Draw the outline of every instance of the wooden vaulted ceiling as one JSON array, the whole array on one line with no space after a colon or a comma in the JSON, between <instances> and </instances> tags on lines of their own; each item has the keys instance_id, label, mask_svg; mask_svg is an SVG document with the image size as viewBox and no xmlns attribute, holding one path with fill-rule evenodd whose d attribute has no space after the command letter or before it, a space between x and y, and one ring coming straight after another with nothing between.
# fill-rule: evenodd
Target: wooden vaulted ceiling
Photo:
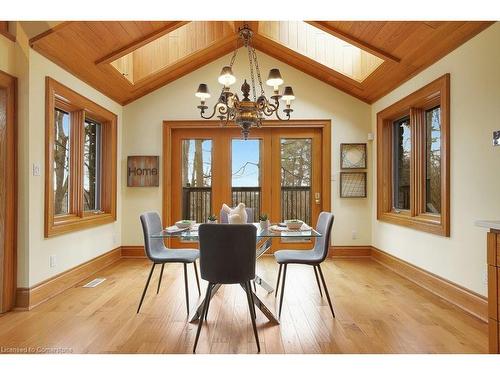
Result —
<instances>
[{"instance_id":1,"label":"wooden vaulted ceiling","mask_svg":"<svg viewBox=\"0 0 500 375\"><path fill-rule=\"evenodd\" d=\"M30 40L32 48L111 98L124 105L231 52L239 44L237 30L246 22L254 31L254 44L256 49L368 103L372 103L453 50L492 24L493 22L441 21L424 22L420 21L308 21L306 28L302 22L282 21L271 22L241 21L73 21L62 23ZM344 41L355 53L342 54L338 41ZM359 64L345 64L345 59L351 59L358 55ZM316 27L318 37L311 36L310 25ZM327 35L336 37L328 41Z\"/></svg>"}]
</instances>

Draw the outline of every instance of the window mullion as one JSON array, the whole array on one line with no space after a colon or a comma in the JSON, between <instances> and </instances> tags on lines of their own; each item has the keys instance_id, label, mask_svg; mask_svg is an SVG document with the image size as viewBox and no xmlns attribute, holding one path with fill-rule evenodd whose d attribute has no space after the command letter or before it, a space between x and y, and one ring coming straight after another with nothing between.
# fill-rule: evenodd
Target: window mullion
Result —
<instances>
[{"instance_id":1,"label":"window mullion","mask_svg":"<svg viewBox=\"0 0 500 375\"><path fill-rule=\"evenodd\" d=\"M421 108L411 108L411 115L410 113L412 130L412 169L411 173L412 177L412 216L417 216L421 214L423 210L423 206L425 199L425 141L425 121L424 117L425 113Z\"/></svg>"},{"instance_id":2,"label":"window mullion","mask_svg":"<svg viewBox=\"0 0 500 375\"><path fill-rule=\"evenodd\" d=\"M71 165L73 169L73 172L71 177L72 187L71 186L72 197L71 201L73 206L73 213L79 217L83 217L83 137L83 126L85 115L83 110L80 110L72 112L72 151L71 155L72 159Z\"/></svg>"}]
</instances>

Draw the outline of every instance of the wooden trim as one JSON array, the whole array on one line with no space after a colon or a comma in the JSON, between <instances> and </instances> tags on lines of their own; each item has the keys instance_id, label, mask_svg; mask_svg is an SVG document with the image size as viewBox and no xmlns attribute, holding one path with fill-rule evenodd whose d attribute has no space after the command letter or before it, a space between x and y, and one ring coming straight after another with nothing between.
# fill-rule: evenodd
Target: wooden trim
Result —
<instances>
[{"instance_id":1,"label":"wooden trim","mask_svg":"<svg viewBox=\"0 0 500 375\"><path fill-rule=\"evenodd\" d=\"M17 291L17 299L16 304L17 308L25 309L29 310L70 288L74 286L117 261L121 258L121 253L120 246L99 256L77 266L39 283L29 288L19 288Z\"/></svg>"},{"instance_id":2,"label":"wooden trim","mask_svg":"<svg viewBox=\"0 0 500 375\"><path fill-rule=\"evenodd\" d=\"M0 21L0 35L2 35L10 40L14 42L16 42L16 40L15 36L11 34L9 30L8 23L10 21Z\"/></svg>"},{"instance_id":3,"label":"wooden trim","mask_svg":"<svg viewBox=\"0 0 500 375\"><path fill-rule=\"evenodd\" d=\"M46 120L45 161L45 213L44 230L45 238L61 234L105 224L116 221L117 169L117 116L113 113L56 81L50 77L46 77ZM56 106L63 106L65 110L71 111L71 149L70 161L71 165L70 204L70 214L59 217L54 216L53 176L52 169L54 157L54 112ZM102 214L88 215L83 210L83 127L86 116L101 123L102 127L101 171L102 175L101 184L101 206Z\"/></svg>"},{"instance_id":4,"label":"wooden trim","mask_svg":"<svg viewBox=\"0 0 500 375\"><path fill-rule=\"evenodd\" d=\"M377 219L383 221L443 236L450 237L450 94L450 74L446 74L381 111L377 115ZM440 105L441 109L441 213L437 215L430 214L425 212L425 162L421 159L425 157L425 133L423 129L425 123L422 117L429 105ZM393 156L392 123L409 112L412 136L410 202L410 212L394 212L393 207L392 177Z\"/></svg>"},{"instance_id":5,"label":"wooden trim","mask_svg":"<svg viewBox=\"0 0 500 375\"><path fill-rule=\"evenodd\" d=\"M121 257L124 258L146 258L146 256L144 246L139 245L135 246L134 246L128 245L130 246L121 246Z\"/></svg>"},{"instance_id":6,"label":"wooden trim","mask_svg":"<svg viewBox=\"0 0 500 375\"><path fill-rule=\"evenodd\" d=\"M354 37L322 21L304 21L307 23L321 30L345 41L365 51L382 59L387 61L391 61L396 63L400 63L401 59L370 44L364 41Z\"/></svg>"},{"instance_id":7,"label":"wooden trim","mask_svg":"<svg viewBox=\"0 0 500 375\"><path fill-rule=\"evenodd\" d=\"M402 260L372 246L371 255L372 259L425 289L449 302L485 322L488 322L488 299L476 293L416 266Z\"/></svg>"},{"instance_id":8,"label":"wooden trim","mask_svg":"<svg viewBox=\"0 0 500 375\"><path fill-rule=\"evenodd\" d=\"M77 21L64 21L45 31L35 36L29 40L29 43L30 47L34 47L36 43L40 40L53 33L61 30L72 23Z\"/></svg>"},{"instance_id":9,"label":"wooden trim","mask_svg":"<svg viewBox=\"0 0 500 375\"><path fill-rule=\"evenodd\" d=\"M157 39L185 25L192 21L173 21L168 24L124 46L117 49L103 57L95 61L95 65L110 63Z\"/></svg>"},{"instance_id":10,"label":"wooden trim","mask_svg":"<svg viewBox=\"0 0 500 375\"><path fill-rule=\"evenodd\" d=\"M12 309L15 303L15 297L17 281L17 192L18 185L17 180L17 79L9 74L0 71L0 87L6 90L6 127L0 140L0 169L4 171L0 179L0 224L1 228L0 235L0 267L1 267L0 274L2 278L0 281L0 313L8 311Z\"/></svg>"},{"instance_id":11,"label":"wooden trim","mask_svg":"<svg viewBox=\"0 0 500 375\"><path fill-rule=\"evenodd\" d=\"M367 257L371 257L371 246L330 246L329 252L328 256L335 258L350 258Z\"/></svg>"}]
</instances>

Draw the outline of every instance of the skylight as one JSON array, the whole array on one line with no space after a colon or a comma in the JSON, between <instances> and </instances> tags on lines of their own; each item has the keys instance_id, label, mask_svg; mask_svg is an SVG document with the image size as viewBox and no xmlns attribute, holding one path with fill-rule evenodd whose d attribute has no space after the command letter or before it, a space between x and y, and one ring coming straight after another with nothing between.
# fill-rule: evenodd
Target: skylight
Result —
<instances>
[{"instance_id":1,"label":"skylight","mask_svg":"<svg viewBox=\"0 0 500 375\"><path fill-rule=\"evenodd\" d=\"M259 23L259 33L290 49L346 76L358 82L362 82L382 64L384 60L361 49L345 41L319 29L303 21L263 21Z\"/></svg>"},{"instance_id":2,"label":"skylight","mask_svg":"<svg viewBox=\"0 0 500 375\"><path fill-rule=\"evenodd\" d=\"M234 33L230 26L225 22L194 21L186 24L160 37L124 56L112 62L111 65L123 75L127 80L133 84L152 75L161 70L174 64L192 54L205 48L223 38Z\"/></svg>"}]
</instances>

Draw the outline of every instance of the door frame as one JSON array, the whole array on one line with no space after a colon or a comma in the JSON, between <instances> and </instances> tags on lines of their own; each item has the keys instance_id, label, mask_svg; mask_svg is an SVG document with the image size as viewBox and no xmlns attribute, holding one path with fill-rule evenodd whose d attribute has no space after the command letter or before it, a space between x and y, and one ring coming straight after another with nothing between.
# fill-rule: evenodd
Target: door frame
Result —
<instances>
[{"instance_id":1,"label":"door frame","mask_svg":"<svg viewBox=\"0 0 500 375\"><path fill-rule=\"evenodd\" d=\"M6 90L7 94L7 110L5 140L5 154L0 153L0 163L5 164L5 186L0 182L0 189L4 189L4 202L0 201L0 210L5 210L0 217L0 225L4 225L4 238L0 246L3 246L3 256L0 250L0 265L1 269L0 288L0 313L6 312L12 309L15 305L17 281L17 170L17 78L10 75L0 70L0 87Z\"/></svg>"},{"instance_id":2,"label":"door frame","mask_svg":"<svg viewBox=\"0 0 500 375\"><path fill-rule=\"evenodd\" d=\"M172 221L171 208L172 204L171 199L172 195L171 192L172 184L170 171L172 159L172 140L173 132L177 129L211 129L220 128L220 122L217 120L165 120L163 123L163 155L162 160L163 164L162 169L163 174L162 183L162 218L164 225L172 225ZM290 120L286 121L274 120L263 121L263 128L320 128L322 131L322 162L321 175L323 196L321 200L321 210L326 211L331 211L331 120L327 119L320 119L316 120ZM239 129L234 125L227 125L232 129Z\"/></svg>"}]
</instances>

